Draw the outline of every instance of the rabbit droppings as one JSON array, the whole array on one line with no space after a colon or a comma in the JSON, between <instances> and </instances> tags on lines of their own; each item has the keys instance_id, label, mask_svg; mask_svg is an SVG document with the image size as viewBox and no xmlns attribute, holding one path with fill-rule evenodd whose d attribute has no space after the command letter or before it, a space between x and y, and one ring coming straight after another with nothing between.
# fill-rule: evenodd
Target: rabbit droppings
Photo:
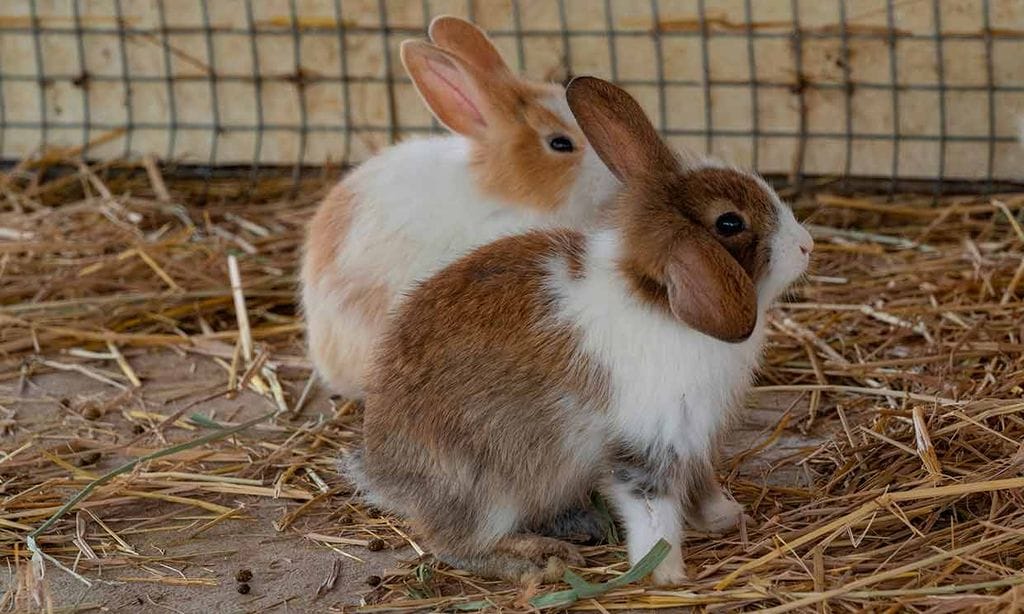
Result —
<instances>
[{"instance_id":1,"label":"rabbit droppings","mask_svg":"<svg viewBox=\"0 0 1024 614\"><path fill-rule=\"evenodd\" d=\"M749 389L765 340L765 313L776 298L805 271L813 244L810 236L771 188L755 175L693 156L678 156L663 143L638 103L616 85L584 76L568 86L568 102L584 133L607 166L623 183L610 228L583 233L567 229L538 231L501 239L472 252L420 284L399 308L378 349L365 409L365 449L347 459L351 476L369 502L406 517L440 559L477 574L525 583L558 579L565 565L582 561L573 545L530 530L583 502L594 487L601 491L625 529L630 564L634 564L662 537L673 546L652 576L656 584L677 584L685 580L681 548L683 519L693 526L735 521L743 509L721 491L711 465L717 436Z\"/></svg>"},{"instance_id":2,"label":"rabbit droppings","mask_svg":"<svg viewBox=\"0 0 1024 614\"><path fill-rule=\"evenodd\" d=\"M613 197L618 184L585 140L567 105L563 86L527 81L513 74L484 33L471 23L452 17L438 17L430 25L429 34L434 43L407 40L401 47L401 58L421 97L436 116L455 135L410 140L384 150L349 174L323 201L308 227L302 266L302 307L307 323L308 352L317 372L333 393L361 399L372 348L383 329L388 315L408 287L473 248L502 236L538 227L585 227Z\"/></svg>"}]
</instances>

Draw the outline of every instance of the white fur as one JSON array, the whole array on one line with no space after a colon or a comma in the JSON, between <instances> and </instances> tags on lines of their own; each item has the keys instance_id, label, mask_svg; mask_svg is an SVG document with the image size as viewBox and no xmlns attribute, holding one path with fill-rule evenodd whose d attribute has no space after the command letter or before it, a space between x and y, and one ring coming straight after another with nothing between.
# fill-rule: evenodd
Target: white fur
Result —
<instances>
[{"instance_id":1,"label":"white fur","mask_svg":"<svg viewBox=\"0 0 1024 614\"><path fill-rule=\"evenodd\" d=\"M709 455L713 435L726 415L726 411L745 392L758 361L764 334L764 322L761 316L750 338L740 343L725 343L682 325L669 314L653 308L637 299L618 270L619 242L615 231L602 231L591 236L588 245L586 275L576 283L564 278L556 289L560 299L560 317L577 325L582 333L582 352L608 370L612 386L612 420L617 433L627 440L646 446L677 445L695 455Z\"/></svg>"},{"instance_id":2,"label":"white fur","mask_svg":"<svg viewBox=\"0 0 1024 614\"><path fill-rule=\"evenodd\" d=\"M581 353L608 371L611 387L610 408L604 434L608 441L627 441L639 449L674 449L679 456L708 459L715 435L749 387L760 360L765 338L766 309L806 268L811 247L811 236L798 224L789 208L775 197L779 223L771 240L772 252L769 272L758 286L759 307L757 323L751 337L739 343L726 343L687 327L667 313L637 299L619 269L621 242L615 229L589 234L583 279L573 280L563 264L551 264L548 289L559 300L557 319L581 332ZM664 581L681 577L681 555L677 555L682 528L678 513L668 511L667 502L638 499L626 490L612 494L626 529L631 564L636 562L660 536L670 541L674 552L659 568L657 577ZM718 509L709 511L727 513L721 500L712 502Z\"/></svg>"},{"instance_id":3,"label":"white fur","mask_svg":"<svg viewBox=\"0 0 1024 614\"><path fill-rule=\"evenodd\" d=\"M321 280L306 280L301 295L310 338L317 337L331 349L326 357L311 353L317 371L333 391L355 399L363 395L363 371L385 322L369 320L357 309L347 306L334 278L354 273L386 288L391 309L415 281L423 279L476 246L535 227L556 226L585 227L596 218L600 205L610 200L619 185L590 147L585 145L583 161L566 202L551 214L542 213L486 195L479 190L470 169L470 142L459 135L411 140L385 150L352 172L343 182L356 203L351 225L332 264L332 268ZM546 105L575 126L564 97L549 100Z\"/></svg>"},{"instance_id":4,"label":"white fur","mask_svg":"<svg viewBox=\"0 0 1024 614\"><path fill-rule=\"evenodd\" d=\"M653 581L659 585L680 585L685 579L681 547L682 537L682 515L679 497L660 497L652 499L639 498L629 491L628 487L616 484L611 491L612 499L627 533L627 551L629 560L633 565L648 552L661 539L665 539L670 545L671 551L652 574Z\"/></svg>"},{"instance_id":5,"label":"white fur","mask_svg":"<svg viewBox=\"0 0 1024 614\"><path fill-rule=\"evenodd\" d=\"M715 490L704 500L700 502L699 521L696 525L690 524L694 528L713 533L720 533L731 529L738 525L743 515L743 506L732 499L716 484Z\"/></svg>"},{"instance_id":6,"label":"white fur","mask_svg":"<svg viewBox=\"0 0 1024 614\"><path fill-rule=\"evenodd\" d=\"M803 273L806 268L813 245L813 240L810 234L795 218L790 207L781 201L762 179L756 178L771 196L777 213L778 225L772 241L771 252L772 260L768 275L759 283L758 292L761 311L765 311L792 282Z\"/></svg>"}]
</instances>

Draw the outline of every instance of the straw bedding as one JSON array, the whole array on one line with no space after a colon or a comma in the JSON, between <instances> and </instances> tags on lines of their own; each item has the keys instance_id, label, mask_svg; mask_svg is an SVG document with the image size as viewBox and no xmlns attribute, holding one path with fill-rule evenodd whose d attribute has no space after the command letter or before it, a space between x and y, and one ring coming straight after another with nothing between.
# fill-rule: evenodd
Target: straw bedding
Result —
<instances>
[{"instance_id":1,"label":"straw bedding","mask_svg":"<svg viewBox=\"0 0 1024 614\"><path fill-rule=\"evenodd\" d=\"M0 549L15 572L0 602L0 611L66 607L52 577L71 572L90 582L102 577L123 582L189 582L197 593L219 584L203 572L203 560L167 561L132 550L133 536L170 525L177 512L193 519L189 532L228 527L249 517L244 502L272 499L286 503L273 525L285 540L334 549L341 566L354 566L366 550L397 549L403 563L376 583L338 591L326 577L316 609L389 610L525 608L566 585L523 590L465 575L417 555L414 533L352 500L332 461L360 440L360 407L314 394L295 302L295 272L303 225L332 177L310 177L294 189L292 179L170 180L153 163L72 164L71 173L45 173L49 164L73 160L68 152L23 163L0 177L3 202L0 223ZM741 530L722 536L691 535L685 544L690 584L666 591L638 583L552 605L597 610L655 607L766 608L774 612L1024 610L1024 233L1019 222L1024 196L844 198L825 190L796 200L797 216L808 220L818 243L811 274L772 315L770 346L752 406L771 396L786 403L750 446L730 450L721 467L723 479L750 515ZM584 549L589 565L577 572L589 582L602 583L627 571L622 547L608 544ZM91 380L94 392L56 398L34 382L63 370ZM171 354L200 361L206 375L169 378L144 365ZM243 392L251 402L244 419L211 404ZM66 510L60 506L84 491L83 499ZM27 543L39 544L34 566ZM167 573L161 561L185 572Z\"/></svg>"}]
</instances>

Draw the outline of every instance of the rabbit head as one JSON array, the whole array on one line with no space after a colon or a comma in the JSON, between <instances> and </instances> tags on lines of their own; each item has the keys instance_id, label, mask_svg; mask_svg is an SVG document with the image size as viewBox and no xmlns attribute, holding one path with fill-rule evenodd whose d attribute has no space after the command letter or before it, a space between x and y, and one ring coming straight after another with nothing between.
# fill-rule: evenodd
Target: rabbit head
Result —
<instances>
[{"instance_id":1,"label":"rabbit head","mask_svg":"<svg viewBox=\"0 0 1024 614\"><path fill-rule=\"evenodd\" d=\"M561 209L581 207L580 217L592 211L594 196L610 195L616 184L587 142L566 103L564 87L556 84L531 81L516 75L505 63L497 49L482 30L468 22L454 17L443 16L434 19L429 28L431 42L406 40L401 49L402 60L420 96L438 120L452 131L469 139L472 147L472 170L483 193L544 213L559 213Z\"/></svg>"},{"instance_id":2,"label":"rabbit head","mask_svg":"<svg viewBox=\"0 0 1024 614\"><path fill-rule=\"evenodd\" d=\"M570 83L567 92L568 101L584 133L608 168L625 184L615 214L623 235L624 253L622 265L639 295L664 306L682 323L723 341L738 342L750 337L759 316L806 268L813 245L811 237L767 183L753 174L702 159L691 152L675 153L663 142L637 102L624 90L597 78L581 77Z\"/></svg>"}]
</instances>

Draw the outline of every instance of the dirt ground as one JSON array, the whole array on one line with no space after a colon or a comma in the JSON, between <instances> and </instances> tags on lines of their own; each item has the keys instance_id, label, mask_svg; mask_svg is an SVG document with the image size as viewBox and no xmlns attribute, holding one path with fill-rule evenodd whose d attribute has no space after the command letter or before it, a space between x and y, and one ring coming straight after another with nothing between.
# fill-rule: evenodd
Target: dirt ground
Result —
<instances>
[{"instance_id":1,"label":"dirt ground","mask_svg":"<svg viewBox=\"0 0 1024 614\"><path fill-rule=\"evenodd\" d=\"M48 565L45 585L57 612L326 612L360 604L383 575L417 560L412 548L388 538L386 549L375 551L359 545L327 544L307 538L306 533L353 535L351 530L344 531L329 508L315 518L278 532L273 524L303 501L254 496L221 496L211 499L230 507L244 506L246 519L222 522L196 536L192 533L211 516L186 506L158 502L97 508L94 513L114 527L140 527L149 521L150 532L140 528L125 539L141 557L152 556L153 563L90 569L85 575L95 582L89 587L60 570ZM61 419L78 432L83 419L72 408L86 400L112 396L110 387L78 373L49 373L28 378L21 399L7 405L24 428ZM210 387L224 384L224 371L205 356L181 355L167 350L128 355L132 366L145 381L147 392L166 390L192 391L166 404L164 415L207 394ZM781 395L760 395L735 437L730 437L728 454L736 453L767 437L788 407L795 412L807 411L803 400ZM739 465L739 471L750 479L783 482L801 481L801 476L791 471L784 476L772 472L771 460L813 444L811 439L788 435ZM219 420L240 422L270 409L267 399L247 392L232 400L221 398L198 404L191 410ZM134 419L124 410L107 412L90 426L108 440L131 439ZM332 417L338 403L319 390L304 407L300 421L311 422ZM53 444L65 438L70 431L51 430L36 444ZM9 591L17 586L14 569L0 570L0 580ZM241 594L236 575L243 570L251 571L247 594ZM168 430L167 438L179 442L195 435L180 428ZM0 386L0 393L8 402L18 392L15 384ZM316 593L336 568L337 579L333 589ZM328 465L322 472L332 483L338 480ZM105 469L114 464L101 460L94 469ZM357 426L358 414L351 417ZM90 522L90 531L99 530Z\"/></svg>"}]
</instances>

